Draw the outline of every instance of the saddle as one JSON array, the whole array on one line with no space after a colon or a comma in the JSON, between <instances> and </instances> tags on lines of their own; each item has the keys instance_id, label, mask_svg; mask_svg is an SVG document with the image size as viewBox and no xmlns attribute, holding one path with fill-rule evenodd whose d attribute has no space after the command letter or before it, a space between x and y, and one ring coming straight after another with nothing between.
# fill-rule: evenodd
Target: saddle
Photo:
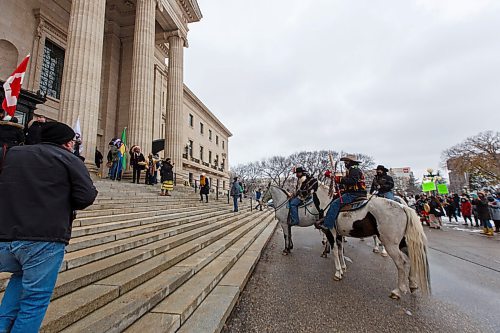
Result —
<instances>
[{"instance_id":1,"label":"saddle","mask_svg":"<svg viewBox=\"0 0 500 333\"><path fill-rule=\"evenodd\" d=\"M362 208L367 204L369 200L365 197L360 197L351 203L347 204L343 204L340 209L340 212L352 211L357 210Z\"/></svg>"},{"instance_id":2,"label":"saddle","mask_svg":"<svg viewBox=\"0 0 500 333\"><path fill-rule=\"evenodd\" d=\"M313 198L314 197L311 196L307 197L304 201L303 199L303 203L298 207L299 209L308 207L309 205L313 204Z\"/></svg>"}]
</instances>

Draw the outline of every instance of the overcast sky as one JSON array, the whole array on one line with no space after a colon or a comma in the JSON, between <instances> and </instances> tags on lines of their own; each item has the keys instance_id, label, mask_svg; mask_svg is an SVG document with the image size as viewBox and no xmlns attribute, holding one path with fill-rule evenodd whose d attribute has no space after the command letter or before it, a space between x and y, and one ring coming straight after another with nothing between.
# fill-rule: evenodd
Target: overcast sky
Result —
<instances>
[{"instance_id":1,"label":"overcast sky","mask_svg":"<svg viewBox=\"0 0 500 333\"><path fill-rule=\"evenodd\" d=\"M284 155L303 150L333 149L338 151L359 152L374 156L376 163L392 167L411 167L420 180L426 167L439 168L441 151L483 130L500 130L500 0L475 0L197 0L205 17L200 22L190 25L189 42L185 60L185 82L232 132L229 156L231 165L257 160L274 155Z\"/></svg>"}]
</instances>

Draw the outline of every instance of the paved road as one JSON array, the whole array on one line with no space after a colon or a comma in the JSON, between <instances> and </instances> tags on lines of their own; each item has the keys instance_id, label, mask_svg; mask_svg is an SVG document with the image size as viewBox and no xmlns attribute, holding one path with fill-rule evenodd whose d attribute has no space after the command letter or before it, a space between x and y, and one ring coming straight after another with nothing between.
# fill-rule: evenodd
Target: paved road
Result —
<instances>
[{"instance_id":1,"label":"paved road","mask_svg":"<svg viewBox=\"0 0 500 333\"><path fill-rule=\"evenodd\" d=\"M237 306L227 323L224 332L367 332L500 332L500 235L491 240L459 225L449 225L442 230L426 230L430 245L429 256L433 293L430 299L415 295L407 295L397 302L387 297L396 284L396 270L392 260L375 254L371 252L372 241L361 241L357 239L347 239L346 254L354 262L348 265L347 277L341 282L332 281L333 260L321 258L321 236L313 229L294 229L294 250L291 256L281 256L283 243L281 230L277 230L265 251Z\"/></svg>"}]
</instances>

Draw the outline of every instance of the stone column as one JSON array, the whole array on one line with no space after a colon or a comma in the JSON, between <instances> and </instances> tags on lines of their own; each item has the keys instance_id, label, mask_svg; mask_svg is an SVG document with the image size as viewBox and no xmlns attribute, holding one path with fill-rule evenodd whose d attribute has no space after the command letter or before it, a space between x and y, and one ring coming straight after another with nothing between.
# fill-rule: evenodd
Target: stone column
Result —
<instances>
[{"instance_id":1,"label":"stone column","mask_svg":"<svg viewBox=\"0 0 500 333\"><path fill-rule=\"evenodd\" d=\"M174 170L177 174L177 184L183 181L186 177L183 171L182 160L183 148L186 143L182 141L183 139L183 94L184 90L183 83L183 55L184 39L178 35L172 35L168 38L169 48L168 70L167 93L167 99L165 145L165 157L170 157L175 164Z\"/></svg>"},{"instance_id":2,"label":"stone column","mask_svg":"<svg viewBox=\"0 0 500 333\"><path fill-rule=\"evenodd\" d=\"M155 28L155 0L137 0L134 35L131 84L128 135L127 141L129 146L136 145L141 146L143 152L146 156L151 152L152 138L153 90L154 70Z\"/></svg>"},{"instance_id":3,"label":"stone column","mask_svg":"<svg viewBox=\"0 0 500 333\"><path fill-rule=\"evenodd\" d=\"M86 158L85 163L88 169L93 172L97 171L94 160L97 137L101 75L103 41L104 29L105 1L72 0L69 24L67 47L65 57L65 67L62 81L63 85L62 89L60 114L59 119L73 128L77 119L80 119L83 143L82 155Z\"/></svg>"}]
</instances>

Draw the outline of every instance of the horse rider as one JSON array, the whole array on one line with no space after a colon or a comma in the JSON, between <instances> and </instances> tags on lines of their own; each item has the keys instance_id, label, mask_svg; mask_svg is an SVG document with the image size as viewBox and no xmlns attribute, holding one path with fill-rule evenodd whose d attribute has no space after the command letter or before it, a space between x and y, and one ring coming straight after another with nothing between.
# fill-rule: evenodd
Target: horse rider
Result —
<instances>
[{"instance_id":1,"label":"horse rider","mask_svg":"<svg viewBox=\"0 0 500 333\"><path fill-rule=\"evenodd\" d=\"M319 200L315 194L318 188L318 181L313 177L302 167L295 168L295 173L297 178L297 182L295 192L289 202L290 212L289 224L293 226L299 224L299 220L298 207L306 201L312 195L316 206L319 207Z\"/></svg>"},{"instance_id":2,"label":"horse rider","mask_svg":"<svg viewBox=\"0 0 500 333\"><path fill-rule=\"evenodd\" d=\"M382 165L378 165L376 169L376 175L373 180L372 185L370 189L370 195L377 191L376 196L383 197L387 199L394 200L394 195L393 191L394 185L394 181L392 177L387 174L389 170Z\"/></svg>"},{"instance_id":3,"label":"horse rider","mask_svg":"<svg viewBox=\"0 0 500 333\"><path fill-rule=\"evenodd\" d=\"M333 200L332 201L325 217L321 219L316 223L316 227L323 230L330 230L334 227L342 204L348 204L360 199L367 197L365 178L363 173L359 167L361 162L357 160L355 155L348 154L340 160L345 164L347 171L345 176L333 175L329 169L325 173L326 178L334 178L335 182L343 187L340 197Z\"/></svg>"}]
</instances>

